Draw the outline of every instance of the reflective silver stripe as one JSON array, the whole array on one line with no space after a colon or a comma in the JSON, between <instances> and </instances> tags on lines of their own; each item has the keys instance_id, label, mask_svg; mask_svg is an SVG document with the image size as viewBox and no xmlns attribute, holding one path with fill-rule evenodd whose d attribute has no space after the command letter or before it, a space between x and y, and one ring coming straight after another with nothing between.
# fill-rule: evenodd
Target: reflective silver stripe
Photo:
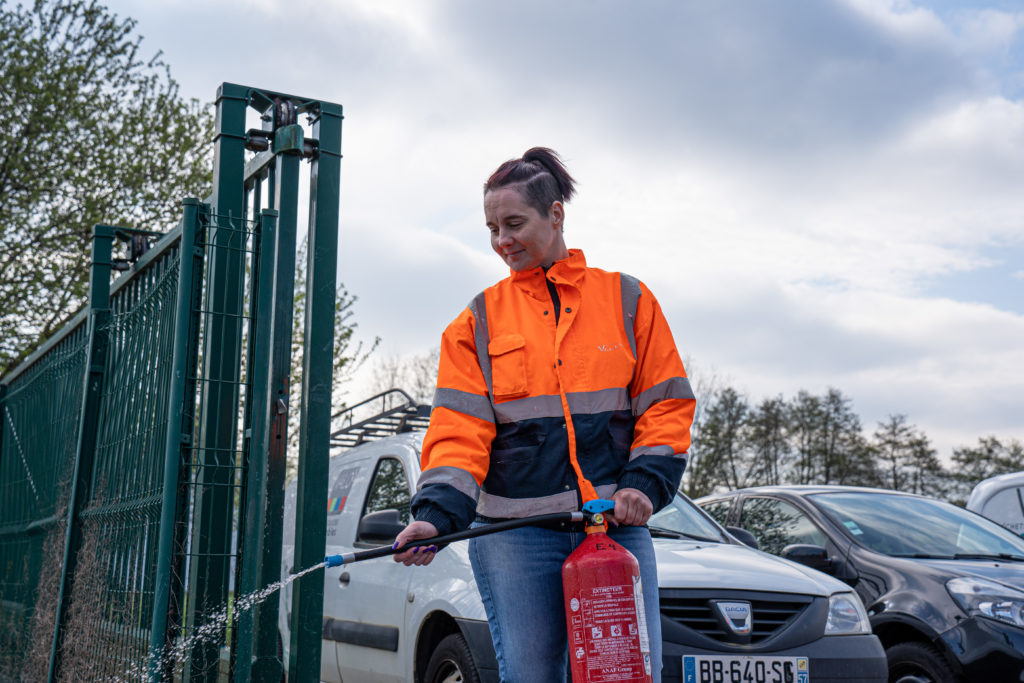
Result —
<instances>
[{"instance_id":1,"label":"reflective silver stripe","mask_svg":"<svg viewBox=\"0 0 1024 683\"><path fill-rule=\"evenodd\" d=\"M498 423L513 423L532 418L543 418L560 417L564 416L560 395L541 395L494 404L494 414Z\"/></svg>"},{"instance_id":2,"label":"reflective silver stripe","mask_svg":"<svg viewBox=\"0 0 1024 683\"><path fill-rule=\"evenodd\" d=\"M543 395L504 402L494 405L494 412L498 423L512 423L533 418L552 418L565 416L559 395ZM591 414L619 410L631 410L628 389L624 388L610 388L588 392L573 392L566 394L572 415Z\"/></svg>"},{"instance_id":3,"label":"reflective silver stripe","mask_svg":"<svg viewBox=\"0 0 1024 683\"><path fill-rule=\"evenodd\" d=\"M618 484L606 484L595 487L595 489L599 497L603 499L610 499L618 489Z\"/></svg>"},{"instance_id":4,"label":"reflective silver stripe","mask_svg":"<svg viewBox=\"0 0 1024 683\"><path fill-rule=\"evenodd\" d=\"M446 484L453 487L476 502L481 494L480 488L470 473L460 468L447 466L440 466L428 469L421 473L417 485L417 491L427 484Z\"/></svg>"},{"instance_id":5,"label":"reflective silver stripe","mask_svg":"<svg viewBox=\"0 0 1024 683\"><path fill-rule=\"evenodd\" d=\"M572 511L578 509L576 490L571 490L543 497L516 499L498 496L481 491L477 507L477 513L486 517L503 518L518 518L528 516L555 512Z\"/></svg>"},{"instance_id":6,"label":"reflective silver stripe","mask_svg":"<svg viewBox=\"0 0 1024 683\"><path fill-rule=\"evenodd\" d=\"M576 392L566 393L571 414L592 414L617 410L630 410L629 390L624 387L619 387L587 392Z\"/></svg>"},{"instance_id":7,"label":"reflective silver stripe","mask_svg":"<svg viewBox=\"0 0 1024 683\"><path fill-rule=\"evenodd\" d=\"M638 457L646 455L651 455L667 457L687 458L687 453L676 453L672 447L667 445L661 446L641 446L631 450L629 458L631 461Z\"/></svg>"},{"instance_id":8,"label":"reflective silver stripe","mask_svg":"<svg viewBox=\"0 0 1024 683\"><path fill-rule=\"evenodd\" d=\"M623 320L624 327L634 358L637 358L637 353L634 326L637 309L641 291L638 278L620 272L620 280Z\"/></svg>"},{"instance_id":9,"label":"reflective silver stripe","mask_svg":"<svg viewBox=\"0 0 1024 683\"><path fill-rule=\"evenodd\" d=\"M482 396L459 390L447 388L436 388L432 408L444 407L457 412L489 422L494 424L495 418L490 399L486 396Z\"/></svg>"},{"instance_id":10,"label":"reflective silver stripe","mask_svg":"<svg viewBox=\"0 0 1024 683\"><path fill-rule=\"evenodd\" d=\"M694 399L695 396L687 377L671 377L642 392L633 399L632 405L633 415L639 417L655 402L666 399Z\"/></svg>"},{"instance_id":11,"label":"reflective silver stripe","mask_svg":"<svg viewBox=\"0 0 1024 683\"><path fill-rule=\"evenodd\" d=\"M481 292L470 303L469 307L475 321L475 342L479 365L483 374L489 396L493 399L492 370L488 351L489 339L486 310L485 293Z\"/></svg>"}]
</instances>

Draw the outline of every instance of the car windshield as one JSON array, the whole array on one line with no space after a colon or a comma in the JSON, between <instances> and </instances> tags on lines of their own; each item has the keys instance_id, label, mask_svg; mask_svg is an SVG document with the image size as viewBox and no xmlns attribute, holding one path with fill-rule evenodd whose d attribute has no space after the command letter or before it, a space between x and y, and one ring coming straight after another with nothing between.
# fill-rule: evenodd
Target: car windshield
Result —
<instances>
[{"instance_id":1,"label":"car windshield","mask_svg":"<svg viewBox=\"0 0 1024 683\"><path fill-rule=\"evenodd\" d=\"M895 494L859 492L813 494L810 498L856 541L872 550L892 556L962 559L991 559L1024 560L1024 540L995 523L951 504L936 500Z\"/></svg>"},{"instance_id":2,"label":"car windshield","mask_svg":"<svg viewBox=\"0 0 1024 683\"><path fill-rule=\"evenodd\" d=\"M698 509L689 499L677 494L669 504L650 518L648 524L653 536L677 535L697 540L706 540L720 543L728 541L721 527Z\"/></svg>"}]
</instances>

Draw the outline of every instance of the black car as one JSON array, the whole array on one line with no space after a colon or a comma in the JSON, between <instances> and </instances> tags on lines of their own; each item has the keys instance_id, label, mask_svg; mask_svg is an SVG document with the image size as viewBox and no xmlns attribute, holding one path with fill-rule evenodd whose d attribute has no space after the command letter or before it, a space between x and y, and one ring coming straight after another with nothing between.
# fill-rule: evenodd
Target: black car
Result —
<instances>
[{"instance_id":1,"label":"black car","mask_svg":"<svg viewBox=\"0 0 1024 683\"><path fill-rule=\"evenodd\" d=\"M986 518L953 505L930 498L888 490L837 486L779 486L749 488L701 498L694 502L724 525L737 526L752 532L762 550L807 564L837 577L855 588L867 609L872 626L886 650L891 681L903 683L974 681L1024 681L1024 540Z\"/></svg>"}]
</instances>

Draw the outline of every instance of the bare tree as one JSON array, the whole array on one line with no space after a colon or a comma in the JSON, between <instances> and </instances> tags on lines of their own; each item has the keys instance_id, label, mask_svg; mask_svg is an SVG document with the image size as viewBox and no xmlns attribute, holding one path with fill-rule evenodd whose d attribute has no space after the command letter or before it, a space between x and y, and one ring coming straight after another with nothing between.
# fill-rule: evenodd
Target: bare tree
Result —
<instances>
[{"instance_id":1,"label":"bare tree","mask_svg":"<svg viewBox=\"0 0 1024 683\"><path fill-rule=\"evenodd\" d=\"M338 399L344 385L351 381L354 375L366 362L381 341L378 336L367 346L356 340L354 334L358 326L354 319L354 306L358 298L349 293L343 284L339 284L335 303L334 358L332 376L332 421L345 411L345 402ZM308 235L299 246L296 262L295 283L295 305L293 322L290 377L290 394L296 407L302 390L302 357L305 334L304 324L307 299L306 294L306 277L308 246ZM297 472L300 410L296 409L289 412L288 421L288 451L287 478L291 479Z\"/></svg>"},{"instance_id":2,"label":"bare tree","mask_svg":"<svg viewBox=\"0 0 1024 683\"><path fill-rule=\"evenodd\" d=\"M393 355L379 357L374 364L372 377L369 386L371 394L380 393L395 388L403 389L418 403L431 404L435 390L440 353L440 348L436 347L424 353L401 356Z\"/></svg>"},{"instance_id":3,"label":"bare tree","mask_svg":"<svg viewBox=\"0 0 1024 683\"><path fill-rule=\"evenodd\" d=\"M773 398L764 399L750 414L748 418L749 438L755 470L754 475L759 484L774 485L780 484L792 450L789 440L786 403L780 394Z\"/></svg>"},{"instance_id":4,"label":"bare tree","mask_svg":"<svg viewBox=\"0 0 1024 683\"><path fill-rule=\"evenodd\" d=\"M816 481L819 454L821 450L820 435L817 428L823 412L820 399L801 389L788 408L788 420L796 456L793 470L789 478L791 484L808 484Z\"/></svg>"}]
</instances>

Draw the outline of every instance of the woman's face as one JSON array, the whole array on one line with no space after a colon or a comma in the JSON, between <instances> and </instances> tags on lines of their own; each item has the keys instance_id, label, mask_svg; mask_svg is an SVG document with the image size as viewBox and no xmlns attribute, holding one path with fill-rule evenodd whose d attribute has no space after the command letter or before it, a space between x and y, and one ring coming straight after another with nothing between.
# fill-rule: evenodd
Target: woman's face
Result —
<instances>
[{"instance_id":1,"label":"woman's face","mask_svg":"<svg viewBox=\"0 0 1024 683\"><path fill-rule=\"evenodd\" d=\"M553 202L546 217L524 201L518 190L512 187L504 187L485 193L484 204L486 223L490 231L492 248L513 271L520 271L548 265L568 256L561 230L565 212L560 201Z\"/></svg>"}]
</instances>

